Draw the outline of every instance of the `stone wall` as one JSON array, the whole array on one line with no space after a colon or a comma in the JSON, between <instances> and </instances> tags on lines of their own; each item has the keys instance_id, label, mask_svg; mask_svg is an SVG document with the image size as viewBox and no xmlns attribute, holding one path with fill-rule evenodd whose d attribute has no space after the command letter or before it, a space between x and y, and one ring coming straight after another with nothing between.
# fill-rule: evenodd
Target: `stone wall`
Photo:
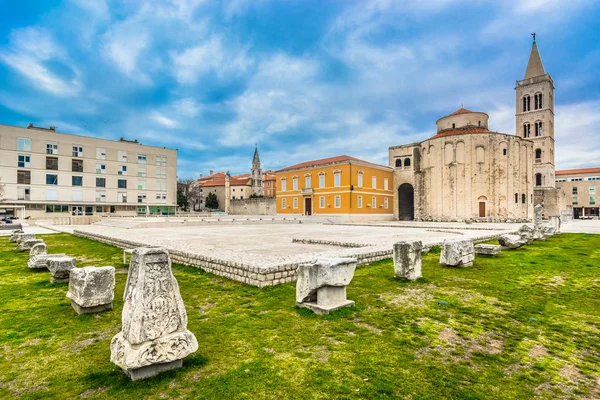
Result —
<instances>
[{"instance_id":1,"label":"stone wall","mask_svg":"<svg viewBox=\"0 0 600 400\"><path fill-rule=\"evenodd\" d=\"M267 198L263 197L263 198L235 199L231 200L231 209L230 214L235 215L276 215L276 198Z\"/></svg>"}]
</instances>

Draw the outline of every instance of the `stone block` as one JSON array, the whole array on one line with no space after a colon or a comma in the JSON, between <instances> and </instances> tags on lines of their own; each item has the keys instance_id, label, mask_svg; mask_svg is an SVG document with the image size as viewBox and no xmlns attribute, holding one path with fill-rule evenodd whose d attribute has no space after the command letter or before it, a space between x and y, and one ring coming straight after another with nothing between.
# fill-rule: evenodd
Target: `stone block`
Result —
<instances>
[{"instance_id":1,"label":"stone block","mask_svg":"<svg viewBox=\"0 0 600 400\"><path fill-rule=\"evenodd\" d=\"M75 268L70 271L69 288L66 297L70 299L73 307L78 314L99 312L112 309L112 302L114 298L115 276L115 268L111 266L99 267L99 268L89 266L82 268Z\"/></svg>"},{"instance_id":2,"label":"stone block","mask_svg":"<svg viewBox=\"0 0 600 400\"><path fill-rule=\"evenodd\" d=\"M167 369L181 368L181 360L198 349L198 343L195 337L187 328L187 315L177 282L172 273L170 256L166 250L161 248L136 248L132 254L124 297L124 303L122 315L122 331L112 338L110 347L111 351L111 362L122 368L132 380L141 379L153 376Z\"/></svg>"},{"instance_id":3,"label":"stone block","mask_svg":"<svg viewBox=\"0 0 600 400\"><path fill-rule=\"evenodd\" d=\"M553 226L555 229L555 233L560 233L561 225L561 217L559 216L550 216L549 219L549 224Z\"/></svg>"},{"instance_id":4,"label":"stone block","mask_svg":"<svg viewBox=\"0 0 600 400\"><path fill-rule=\"evenodd\" d=\"M318 314L327 314L332 311L342 307L354 304L354 302L346 299L346 286L352 281L357 262L355 258L324 258L309 264L300 264L296 272L297 277L296 290L296 306L308 308Z\"/></svg>"},{"instance_id":5,"label":"stone block","mask_svg":"<svg viewBox=\"0 0 600 400\"><path fill-rule=\"evenodd\" d=\"M514 249L518 248L526 244L527 243L522 237L518 235L505 234L498 237L498 241L501 246L505 248Z\"/></svg>"},{"instance_id":6,"label":"stone block","mask_svg":"<svg viewBox=\"0 0 600 400\"><path fill-rule=\"evenodd\" d=\"M439 261L441 265L458 267L466 267L471 266L474 259L474 248L473 241L468 239L446 239L441 246L440 261Z\"/></svg>"},{"instance_id":7,"label":"stone block","mask_svg":"<svg viewBox=\"0 0 600 400\"><path fill-rule=\"evenodd\" d=\"M393 255L395 277L407 279L412 281L422 277L422 250L423 248L422 241L400 241L402 242L395 243L393 247Z\"/></svg>"},{"instance_id":8,"label":"stone block","mask_svg":"<svg viewBox=\"0 0 600 400\"><path fill-rule=\"evenodd\" d=\"M62 256L50 256L47 261L47 266L52 275L51 282L55 283L62 282L69 282L70 271L76 266L76 259L72 257Z\"/></svg>"},{"instance_id":9,"label":"stone block","mask_svg":"<svg viewBox=\"0 0 600 400\"><path fill-rule=\"evenodd\" d=\"M500 245L482 244L478 244L474 246L475 252L478 255L495 256L500 253L502 248Z\"/></svg>"},{"instance_id":10,"label":"stone block","mask_svg":"<svg viewBox=\"0 0 600 400\"><path fill-rule=\"evenodd\" d=\"M17 251L23 252L27 251L28 253L36 244L40 244L44 243L43 240L39 239L29 239L18 242Z\"/></svg>"},{"instance_id":11,"label":"stone block","mask_svg":"<svg viewBox=\"0 0 600 400\"><path fill-rule=\"evenodd\" d=\"M526 225L522 225L520 229L518 230L518 234L522 240L523 244L527 244L531 243L534 239L534 235L535 231L536 230L535 225L525 224Z\"/></svg>"},{"instance_id":12,"label":"stone block","mask_svg":"<svg viewBox=\"0 0 600 400\"><path fill-rule=\"evenodd\" d=\"M20 237L17 235L24 233L23 230L19 229L20 230L15 230L11 232L9 239L10 242L17 242L18 237Z\"/></svg>"},{"instance_id":13,"label":"stone block","mask_svg":"<svg viewBox=\"0 0 600 400\"><path fill-rule=\"evenodd\" d=\"M28 240L36 239L35 234L25 233L18 233L15 235L14 242L19 243L23 241Z\"/></svg>"}]
</instances>

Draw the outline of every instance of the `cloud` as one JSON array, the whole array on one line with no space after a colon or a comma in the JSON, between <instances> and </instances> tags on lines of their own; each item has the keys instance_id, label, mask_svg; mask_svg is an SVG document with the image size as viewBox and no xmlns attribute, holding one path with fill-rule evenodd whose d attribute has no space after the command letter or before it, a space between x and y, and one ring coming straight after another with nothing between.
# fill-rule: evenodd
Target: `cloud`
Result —
<instances>
[{"instance_id":1,"label":"cloud","mask_svg":"<svg viewBox=\"0 0 600 400\"><path fill-rule=\"evenodd\" d=\"M600 133L598 129L600 125L600 101L590 101L586 102L566 105L557 105L555 108L555 145L556 165L557 169L565 169L585 167L593 167L598 166L598 161L600 158L600 149L590 144L597 143L600 139Z\"/></svg>"},{"instance_id":2,"label":"cloud","mask_svg":"<svg viewBox=\"0 0 600 400\"><path fill-rule=\"evenodd\" d=\"M104 44L103 47L106 58L111 62L124 74L145 83L150 83L151 81L147 75L137 70L138 59L149 44L149 34L142 28L139 25L126 22L118 25L106 32L103 39Z\"/></svg>"},{"instance_id":3,"label":"cloud","mask_svg":"<svg viewBox=\"0 0 600 400\"><path fill-rule=\"evenodd\" d=\"M174 120L169 118L158 112L153 112L150 117L151 119L167 128L176 128L180 125Z\"/></svg>"}]
</instances>

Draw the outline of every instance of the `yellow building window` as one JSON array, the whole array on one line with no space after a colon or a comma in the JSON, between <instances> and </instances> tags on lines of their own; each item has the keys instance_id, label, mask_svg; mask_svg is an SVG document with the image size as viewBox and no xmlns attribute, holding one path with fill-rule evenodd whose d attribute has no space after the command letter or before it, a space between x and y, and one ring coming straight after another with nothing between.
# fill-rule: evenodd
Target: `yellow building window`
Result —
<instances>
[{"instance_id":1,"label":"yellow building window","mask_svg":"<svg viewBox=\"0 0 600 400\"><path fill-rule=\"evenodd\" d=\"M319 176L319 188L324 188L325 186L325 175L324 173L320 173Z\"/></svg>"},{"instance_id":2,"label":"yellow building window","mask_svg":"<svg viewBox=\"0 0 600 400\"><path fill-rule=\"evenodd\" d=\"M371 205L374 210L377 206L376 201L376 197L372 197L372 203Z\"/></svg>"},{"instance_id":3,"label":"yellow building window","mask_svg":"<svg viewBox=\"0 0 600 400\"><path fill-rule=\"evenodd\" d=\"M334 187L340 187L341 185L341 172L336 172L334 175Z\"/></svg>"},{"instance_id":4,"label":"yellow building window","mask_svg":"<svg viewBox=\"0 0 600 400\"><path fill-rule=\"evenodd\" d=\"M388 180L386 177L384 180L384 190L388 190Z\"/></svg>"},{"instance_id":5,"label":"yellow building window","mask_svg":"<svg viewBox=\"0 0 600 400\"><path fill-rule=\"evenodd\" d=\"M358 196L357 199L357 206L358 208L362 208L362 196Z\"/></svg>"},{"instance_id":6,"label":"yellow building window","mask_svg":"<svg viewBox=\"0 0 600 400\"><path fill-rule=\"evenodd\" d=\"M376 186L377 181L376 183L377 178L374 175L372 178L372 188L375 189L377 185Z\"/></svg>"},{"instance_id":7,"label":"yellow building window","mask_svg":"<svg viewBox=\"0 0 600 400\"><path fill-rule=\"evenodd\" d=\"M361 170L358 174L357 187L362 188L363 186L363 173Z\"/></svg>"},{"instance_id":8,"label":"yellow building window","mask_svg":"<svg viewBox=\"0 0 600 400\"><path fill-rule=\"evenodd\" d=\"M284 197L282 200L282 208L285 209L286 209L287 205L286 203L286 199Z\"/></svg>"},{"instance_id":9,"label":"yellow building window","mask_svg":"<svg viewBox=\"0 0 600 400\"><path fill-rule=\"evenodd\" d=\"M298 198L294 198L293 201L293 208L296 209L298 208Z\"/></svg>"},{"instance_id":10,"label":"yellow building window","mask_svg":"<svg viewBox=\"0 0 600 400\"><path fill-rule=\"evenodd\" d=\"M309 189L310 187L311 189L311 177L312 176L309 175L305 176L305 188Z\"/></svg>"},{"instance_id":11,"label":"yellow building window","mask_svg":"<svg viewBox=\"0 0 600 400\"><path fill-rule=\"evenodd\" d=\"M325 208L325 198L324 196L320 196L319 200L319 204L321 209Z\"/></svg>"},{"instance_id":12,"label":"yellow building window","mask_svg":"<svg viewBox=\"0 0 600 400\"><path fill-rule=\"evenodd\" d=\"M294 191L298 190L298 179L299 178L295 177L293 179L293 189Z\"/></svg>"},{"instance_id":13,"label":"yellow building window","mask_svg":"<svg viewBox=\"0 0 600 400\"><path fill-rule=\"evenodd\" d=\"M384 208L387 209L388 209L388 198L384 198Z\"/></svg>"},{"instance_id":14,"label":"yellow building window","mask_svg":"<svg viewBox=\"0 0 600 400\"><path fill-rule=\"evenodd\" d=\"M281 181L281 188L282 192L285 192L286 190L287 182L285 178L284 177Z\"/></svg>"},{"instance_id":15,"label":"yellow building window","mask_svg":"<svg viewBox=\"0 0 600 400\"><path fill-rule=\"evenodd\" d=\"M337 208L341 208L341 196L337 195L334 199L334 207Z\"/></svg>"}]
</instances>

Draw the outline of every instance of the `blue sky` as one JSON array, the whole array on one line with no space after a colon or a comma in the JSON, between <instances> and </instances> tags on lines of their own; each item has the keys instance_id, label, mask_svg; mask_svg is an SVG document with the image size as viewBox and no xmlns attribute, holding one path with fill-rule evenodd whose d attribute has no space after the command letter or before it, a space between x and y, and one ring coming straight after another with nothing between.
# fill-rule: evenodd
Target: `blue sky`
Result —
<instances>
[{"instance_id":1,"label":"blue sky","mask_svg":"<svg viewBox=\"0 0 600 400\"><path fill-rule=\"evenodd\" d=\"M67 0L1 0L0 29L0 124L55 126L63 132L117 139L122 136L148 144L179 149L178 176L191 177L213 170L229 170L233 173L249 172L255 142L259 145L263 169L275 169L306 160L344 154L386 164L388 146L419 141L435 134L435 120L463 106L490 114L490 128L499 132L515 133L515 81L523 78L532 42L530 33L536 31L543 63L556 84L556 162L559 169L600 166L600 2L579 0L462 1L458 0L388 1L235 0L224 2L201 0Z\"/></svg>"}]
</instances>

